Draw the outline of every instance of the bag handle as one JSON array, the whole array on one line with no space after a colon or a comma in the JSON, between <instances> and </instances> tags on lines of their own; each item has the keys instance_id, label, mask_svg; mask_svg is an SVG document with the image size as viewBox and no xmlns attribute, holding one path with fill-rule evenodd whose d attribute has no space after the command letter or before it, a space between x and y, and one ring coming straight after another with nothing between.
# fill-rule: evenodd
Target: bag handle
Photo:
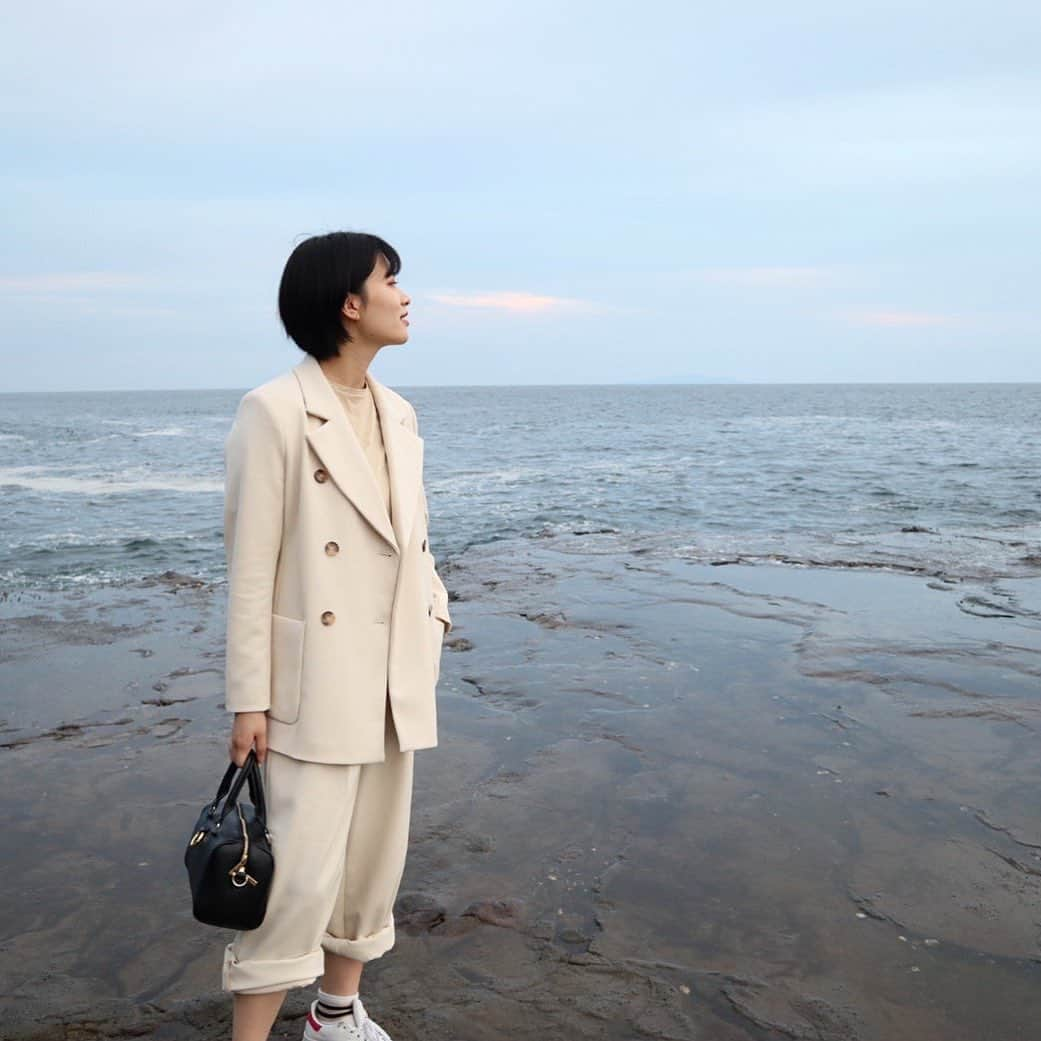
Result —
<instances>
[{"instance_id":1,"label":"bag handle","mask_svg":"<svg viewBox=\"0 0 1041 1041\"><path fill-rule=\"evenodd\" d=\"M251 750L250 754L252 758L248 780L250 799L255 809L257 818L261 821L266 830L266 801L261 772L259 764Z\"/></svg>"},{"instance_id":2,"label":"bag handle","mask_svg":"<svg viewBox=\"0 0 1041 1041\"><path fill-rule=\"evenodd\" d=\"M223 777L220 782L218 789L211 803L211 810L215 810L220 801L228 792L233 778L238 768L236 764L232 761L229 765Z\"/></svg>"},{"instance_id":3,"label":"bag handle","mask_svg":"<svg viewBox=\"0 0 1041 1041\"><path fill-rule=\"evenodd\" d=\"M266 801L260 772L254 749L251 748L241 769L232 761L222 779L212 805L214 810L226 794L227 798L219 819L223 821L225 816L237 803L243 784L247 782L251 801L255 808L258 819L266 825ZM237 777L234 775L240 770Z\"/></svg>"}]
</instances>

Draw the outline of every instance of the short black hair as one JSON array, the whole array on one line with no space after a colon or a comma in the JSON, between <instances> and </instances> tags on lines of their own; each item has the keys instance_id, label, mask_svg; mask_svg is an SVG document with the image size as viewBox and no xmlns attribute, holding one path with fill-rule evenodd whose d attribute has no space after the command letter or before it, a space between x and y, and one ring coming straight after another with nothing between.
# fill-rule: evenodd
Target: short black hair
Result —
<instances>
[{"instance_id":1,"label":"short black hair","mask_svg":"<svg viewBox=\"0 0 1041 1041\"><path fill-rule=\"evenodd\" d=\"M294 248L284 267L278 294L279 314L287 335L303 350L320 361L338 356L341 345L351 340L343 321L342 309L349 292L361 295L364 301L363 284L375 268L378 256L384 255L390 275L397 275L401 267L401 260L396 250L381 237L367 233L338 231L308 238Z\"/></svg>"}]
</instances>

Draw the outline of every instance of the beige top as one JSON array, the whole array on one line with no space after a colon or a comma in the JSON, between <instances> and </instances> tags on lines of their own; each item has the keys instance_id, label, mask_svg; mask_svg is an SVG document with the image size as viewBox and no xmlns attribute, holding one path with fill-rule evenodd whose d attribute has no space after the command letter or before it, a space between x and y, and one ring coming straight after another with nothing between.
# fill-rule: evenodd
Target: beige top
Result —
<instances>
[{"instance_id":1,"label":"beige top","mask_svg":"<svg viewBox=\"0 0 1041 1041\"><path fill-rule=\"evenodd\" d=\"M344 408L345 412L353 427L366 456L387 510L388 519L391 515L390 482L385 450L378 414L368 381L363 388L350 387L336 382L326 377Z\"/></svg>"}]
</instances>

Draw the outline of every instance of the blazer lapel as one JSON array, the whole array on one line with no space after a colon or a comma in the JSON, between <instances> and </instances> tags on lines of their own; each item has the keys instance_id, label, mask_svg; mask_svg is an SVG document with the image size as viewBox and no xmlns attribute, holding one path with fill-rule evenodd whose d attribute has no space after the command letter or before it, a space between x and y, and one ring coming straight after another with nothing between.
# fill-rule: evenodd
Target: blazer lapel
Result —
<instances>
[{"instance_id":1,"label":"blazer lapel","mask_svg":"<svg viewBox=\"0 0 1041 1041\"><path fill-rule=\"evenodd\" d=\"M401 553L408 542L420 499L423 463L423 439L412 431L407 406L401 404L383 384L372 376L371 371L366 378L371 387L380 421L389 472L393 530Z\"/></svg>"},{"instance_id":2,"label":"blazer lapel","mask_svg":"<svg viewBox=\"0 0 1041 1041\"><path fill-rule=\"evenodd\" d=\"M393 549L400 554L407 541L415 516L422 473L423 440L410 430L408 413L395 400L388 389L368 373L367 380L372 390L385 447L389 474L392 517L388 517L384 501L361 444L334 390L314 356L307 355L294 368L307 412L323 421L321 425L307 431L307 440L340 490Z\"/></svg>"}]
</instances>

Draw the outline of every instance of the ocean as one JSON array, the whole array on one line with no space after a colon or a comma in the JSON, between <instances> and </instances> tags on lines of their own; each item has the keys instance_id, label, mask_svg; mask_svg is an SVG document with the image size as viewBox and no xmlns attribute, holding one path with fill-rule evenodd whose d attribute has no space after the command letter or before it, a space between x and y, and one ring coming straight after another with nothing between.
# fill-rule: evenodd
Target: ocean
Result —
<instances>
[{"instance_id":1,"label":"ocean","mask_svg":"<svg viewBox=\"0 0 1041 1041\"><path fill-rule=\"evenodd\" d=\"M604 552L633 551L694 561L876 569L975 579L1037 576L1041 571L1041 384L793 384L785 385L649 385L395 388L415 404L425 445L425 479L431 515L431 544L440 565L488 543L579 534ZM223 444L242 390L0 394L0 577L7 592L125 584L171 572L213 583L225 576L222 536Z\"/></svg>"},{"instance_id":2,"label":"ocean","mask_svg":"<svg viewBox=\"0 0 1041 1041\"><path fill-rule=\"evenodd\" d=\"M385 1006L411 1015L416 979L438 994L436 1021L402 1020L430 1038L472 1036L476 1000L484 1037L514 1036L528 1020L573 1038L809 1036L847 1041L1033 1038L1040 1013L1041 830L1036 797L1041 704L1041 384L398 387L416 406L423 438L432 548L452 601L437 691L438 747L418 752L408 861L395 911L399 942L381 984ZM183 844L228 762L222 447L243 390L5 395L0 400L0 691L0 811L8 831L0 1010L6 1028L28 1038L90 1025L106 1038L146 1034L183 1040L227 1036L227 997L219 992L222 947L190 917ZM302 1016L310 995L299 992L288 1007Z\"/></svg>"}]
</instances>

